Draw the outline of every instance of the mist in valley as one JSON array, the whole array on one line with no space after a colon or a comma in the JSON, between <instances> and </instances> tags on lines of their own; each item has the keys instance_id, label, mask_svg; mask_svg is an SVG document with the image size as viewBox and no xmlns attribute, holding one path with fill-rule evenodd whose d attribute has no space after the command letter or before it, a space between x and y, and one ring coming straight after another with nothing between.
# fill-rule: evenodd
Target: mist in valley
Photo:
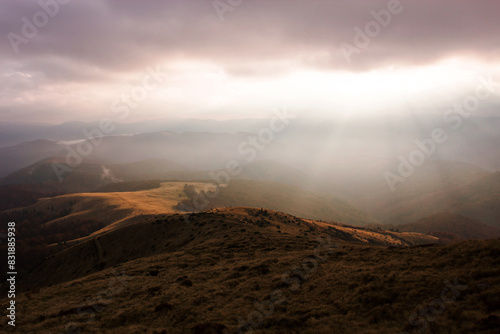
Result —
<instances>
[{"instance_id":1,"label":"mist in valley","mask_svg":"<svg viewBox=\"0 0 500 334\"><path fill-rule=\"evenodd\" d=\"M500 76L498 3L491 1L302 1L298 0L256 1L217 0L203 1L26 0L0 3L0 120L0 277L0 303L3 307L1 333L149 333L153 334L304 333L497 333L500 326Z\"/></svg>"}]
</instances>

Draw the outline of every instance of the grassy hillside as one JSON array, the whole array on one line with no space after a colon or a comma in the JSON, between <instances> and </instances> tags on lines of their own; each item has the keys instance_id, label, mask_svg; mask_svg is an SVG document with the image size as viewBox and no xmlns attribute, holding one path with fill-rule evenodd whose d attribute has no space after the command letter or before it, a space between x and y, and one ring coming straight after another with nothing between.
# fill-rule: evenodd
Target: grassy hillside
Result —
<instances>
[{"instance_id":1,"label":"grassy hillside","mask_svg":"<svg viewBox=\"0 0 500 334\"><path fill-rule=\"evenodd\" d=\"M414 233L398 233L320 222L301 218L275 211L246 208L233 208L229 209L217 209L207 212L188 214L173 214L159 215L145 219L138 223L121 228L102 230L100 234L58 254L41 265L29 281L36 286L50 284L80 277L105 267L114 266L133 259L165 252L183 249L194 245L210 247L214 242L223 242L232 236L251 235L278 240L284 235L290 238L314 240L316 236L324 236L329 235L337 240L379 245L403 246L438 242L438 238ZM293 244L298 244L295 240Z\"/></svg>"},{"instance_id":2,"label":"grassy hillside","mask_svg":"<svg viewBox=\"0 0 500 334\"><path fill-rule=\"evenodd\" d=\"M500 229L463 216L458 214L450 213L439 213L418 220L412 223L397 225L396 229L402 232L415 232L428 234L441 237L442 239L454 241L469 239L488 239L500 237Z\"/></svg>"},{"instance_id":3,"label":"grassy hillside","mask_svg":"<svg viewBox=\"0 0 500 334\"><path fill-rule=\"evenodd\" d=\"M130 191L151 189L151 182L156 183L156 180L180 180L188 182L198 180L208 180L208 173L200 171L190 171L185 166L166 160L154 159L126 164L110 164L104 161L86 160L68 172L62 173L62 181L57 177L53 167L54 163L65 164L64 158L58 157L52 157L40 161L0 179L0 197L5 199L0 205L0 210L10 209L29 205L44 197L51 197L64 194L83 193L95 191L103 192L108 191ZM136 180L136 184L128 183Z\"/></svg>"},{"instance_id":4,"label":"grassy hillside","mask_svg":"<svg viewBox=\"0 0 500 334\"><path fill-rule=\"evenodd\" d=\"M113 182L113 180L103 176L102 166L95 163L83 163L70 173L64 173L62 183L58 178L52 166L53 163L62 163L65 161L60 158L45 159L11 174L4 178L0 179L0 197L3 201L0 205L0 210L10 209L14 208L27 206L34 203L39 199L45 197L51 197L69 193L88 192L107 183Z\"/></svg>"},{"instance_id":5,"label":"grassy hillside","mask_svg":"<svg viewBox=\"0 0 500 334\"><path fill-rule=\"evenodd\" d=\"M146 181L130 181L114 183L105 185L93 190L93 192L98 192L102 193L111 192L129 192L145 190L153 189L161 187L162 181L158 180L148 180Z\"/></svg>"},{"instance_id":6,"label":"grassy hillside","mask_svg":"<svg viewBox=\"0 0 500 334\"><path fill-rule=\"evenodd\" d=\"M500 172L489 173L471 165L454 162L433 162L428 166L426 166L407 179L405 183L398 185L394 194L386 187L385 191L367 193L364 198L354 201L356 205L386 223L398 225L405 223L410 223L433 214L445 212L457 213L493 226L500 227L498 220L500 213Z\"/></svg>"},{"instance_id":7,"label":"grassy hillside","mask_svg":"<svg viewBox=\"0 0 500 334\"><path fill-rule=\"evenodd\" d=\"M139 224L116 230L56 255L30 277L25 277L20 285L30 289L17 296L19 319L16 327L28 332L36 332L137 333L295 333L315 334L346 333L392 333L425 331L431 333L496 333L500 323L500 240L472 241L451 245L405 246L404 234L372 231L372 241L358 239L357 229L312 222L276 212L261 211L257 209L238 208L189 215L189 223L180 215L159 216ZM2 321L0 330L7 333L13 330Z\"/></svg>"},{"instance_id":8,"label":"grassy hillside","mask_svg":"<svg viewBox=\"0 0 500 334\"><path fill-rule=\"evenodd\" d=\"M194 170L173 161L158 159L152 159L124 164L113 164L105 161L91 160L87 159L67 173L61 173L62 180L59 179L54 171L53 164L65 164L65 159L61 157L51 157L37 162L0 179L0 196L3 200L0 204L0 210L27 206L34 203L40 198L75 193L97 192L134 191L155 188L159 181L214 182L208 171ZM242 171L236 178L251 180L277 181L295 184L304 183L304 174L288 166L268 160L246 164L242 167Z\"/></svg>"},{"instance_id":9,"label":"grassy hillside","mask_svg":"<svg viewBox=\"0 0 500 334\"><path fill-rule=\"evenodd\" d=\"M7 210L0 212L0 219L2 223L0 231L5 230L6 222L15 221L17 230L18 256L21 261L20 270L25 270L53 251L46 246L50 244L64 244L72 240L81 238L135 222L150 215L179 212L176 208L179 201L187 198L182 190L185 183L167 182L161 184L161 187L154 189L130 192L84 193L64 195L51 198L43 198L34 204L21 208ZM206 184L189 183L195 187L202 187ZM7 264L2 261L1 270Z\"/></svg>"},{"instance_id":10,"label":"grassy hillside","mask_svg":"<svg viewBox=\"0 0 500 334\"><path fill-rule=\"evenodd\" d=\"M447 188L402 202L392 207L391 217L385 221L389 223L395 223L418 219L433 214L441 212L451 212L463 215L480 221L487 224L500 228L500 223L497 218L500 217L500 172L496 172L483 177L477 180L467 184L453 188Z\"/></svg>"},{"instance_id":11,"label":"grassy hillside","mask_svg":"<svg viewBox=\"0 0 500 334\"><path fill-rule=\"evenodd\" d=\"M65 158L61 157L51 157L38 162L15 172L1 179L0 180L0 185L27 184L45 184L55 182L65 184L68 188L86 185L87 189L94 187L110 183L114 183L122 181L160 179L187 176L191 176L187 167L169 160L153 159L130 163L122 164L111 163L106 161L94 160L87 159L67 172L65 171L61 172L59 179L54 169L54 164L60 164L66 166ZM80 179L84 177L88 178L85 181ZM93 184L88 184L91 179Z\"/></svg>"},{"instance_id":12,"label":"grassy hillside","mask_svg":"<svg viewBox=\"0 0 500 334\"><path fill-rule=\"evenodd\" d=\"M281 184L265 182L234 180L230 185L219 189L219 195L201 208L195 208L191 206L180 206L179 203L192 201L184 190L187 184L198 192L209 189L215 189L214 185L208 183L184 182L137 181L110 184L101 188L100 192L68 194L54 197L42 198L34 204L25 207L1 211L0 218L3 222L16 221L20 234L19 241L23 245L19 255L25 264L24 269L38 262L52 251L46 248L51 244L64 244L133 223L152 215L191 211L203 211L212 207L249 206L285 211L298 216L361 225L372 222L369 218L348 204L328 195L311 193L295 187Z\"/></svg>"},{"instance_id":13,"label":"grassy hillside","mask_svg":"<svg viewBox=\"0 0 500 334\"><path fill-rule=\"evenodd\" d=\"M29 207L3 211L0 215L19 221L28 218L46 226L63 225L77 218L86 218L99 220L106 224L108 229L128 223L136 217L154 214L180 212L176 207L179 201L187 198L183 192L184 182L163 182L160 187L152 189L126 192L88 193L69 194L50 198L44 198ZM196 188L203 188L205 183L188 183ZM28 216L33 213L33 217Z\"/></svg>"},{"instance_id":14,"label":"grassy hillside","mask_svg":"<svg viewBox=\"0 0 500 334\"><path fill-rule=\"evenodd\" d=\"M232 180L227 186L219 187L217 196L212 199L208 196L201 196L207 199L206 204L203 209L217 207L230 207L241 206L258 207L285 212L298 216L329 221L334 221L361 226L376 222L376 220L363 213L347 202L328 194L311 192L295 186L280 183L270 182L242 180ZM187 205L191 207L197 207L188 201Z\"/></svg>"}]
</instances>

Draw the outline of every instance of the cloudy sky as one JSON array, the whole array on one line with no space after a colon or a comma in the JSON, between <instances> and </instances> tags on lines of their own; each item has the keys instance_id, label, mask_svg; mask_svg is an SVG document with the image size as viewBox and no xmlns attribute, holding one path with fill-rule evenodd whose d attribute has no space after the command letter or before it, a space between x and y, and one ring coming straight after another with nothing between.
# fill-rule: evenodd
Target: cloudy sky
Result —
<instances>
[{"instance_id":1,"label":"cloudy sky","mask_svg":"<svg viewBox=\"0 0 500 334\"><path fill-rule=\"evenodd\" d=\"M500 19L500 2L495 0L466 1L462 0L425 1L323 0L166 0L119 1L89 0L4 0L0 7L0 121L35 121L58 123L73 120L91 121L113 116L122 121L175 117L192 117L222 119L249 117L265 117L277 108L287 108L311 115L321 116L382 114L415 112L438 113L471 95L483 79L500 82ZM496 86L497 91L480 103L478 114L500 114L500 86Z\"/></svg>"}]
</instances>

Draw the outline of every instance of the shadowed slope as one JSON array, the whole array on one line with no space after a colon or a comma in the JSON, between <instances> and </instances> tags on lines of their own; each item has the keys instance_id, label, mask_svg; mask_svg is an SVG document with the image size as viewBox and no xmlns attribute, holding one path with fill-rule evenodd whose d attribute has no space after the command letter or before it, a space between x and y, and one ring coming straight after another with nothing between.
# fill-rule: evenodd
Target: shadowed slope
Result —
<instances>
[{"instance_id":1,"label":"shadowed slope","mask_svg":"<svg viewBox=\"0 0 500 334\"><path fill-rule=\"evenodd\" d=\"M397 228L399 231L424 233L438 236L448 234L448 239L454 240L473 239L489 239L497 237L500 237L500 229L482 223L476 220L452 213L439 213L419 220L413 223L398 225Z\"/></svg>"},{"instance_id":2,"label":"shadowed slope","mask_svg":"<svg viewBox=\"0 0 500 334\"><path fill-rule=\"evenodd\" d=\"M299 249L309 242L313 242L318 237L330 237L333 241L373 245L381 245L401 247L411 245L435 243L439 240L434 237L416 233L400 233L385 231L379 231L340 224L333 224L300 218L280 212L247 208L230 208L192 214L179 214L161 215L154 218L147 218L142 222L113 230L82 242L51 257L30 274L25 282L25 287L42 286L77 278L107 267L111 267L138 258L166 252L180 251L196 247L211 249L218 248L222 245L236 251L246 245L255 249L274 247L279 244L286 249Z\"/></svg>"},{"instance_id":3,"label":"shadowed slope","mask_svg":"<svg viewBox=\"0 0 500 334\"><path fill-rule=\"evenodd\" d=\"M449 246L435 245L423 247L386 247L394 242L377 245L383 239L359 242L354 228L321 225L277 212L261 211L257 209L236 208L189 215L189 225L181 215L164 216L105 234L99 238L69 249L49 260L33 281L43 284L81 277L64 283L19 294L17 300L21 316L17 325L29 332L58 332L78 329L90 333L127 333L142 332L179 334L184 333L303 333L307 334L400 332L404 330L411 332L430 325L433 333L459 332L493 334L499 323L500 240L466 242ZM429 310L430 304L444 295L447 301L439 314L429 320L411 316L420 309ZM401 233L383 234L391 240ZM448 285L455 287L456 295L445 289ZM0 329L8 332L7 324L1 323ZM395 244L404 244L401 239Z\"/></svg>"}]
</instances>

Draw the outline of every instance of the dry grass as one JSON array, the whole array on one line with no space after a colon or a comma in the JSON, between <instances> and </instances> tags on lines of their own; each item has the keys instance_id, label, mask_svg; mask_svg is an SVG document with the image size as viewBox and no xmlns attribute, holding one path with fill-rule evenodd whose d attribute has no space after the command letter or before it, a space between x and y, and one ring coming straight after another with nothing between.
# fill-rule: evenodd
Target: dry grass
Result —
<instances>
[{"instance_id":1,"label":"dry grass","mask_svg":"<svg viewBox=\"0 0 500 334\"><path fill-rule=\"evenodd\" d=\"M441 296L446 280L451 281L458 276L458 284L468 286L455 301L445 305L445 310L432 321L428 321L428 333L498 333L500 317L500 240L474 241L445 246L440 245L404 247L376 244L386 239L371 240L377 232L315 223L280 213L241 208L189 215L189 225L181 215L166 215L102 235L97 245L89 242L74 247L48 261L46 269L57 273L50 277L44 269L31 278L31 284L44 276L47 281L37 283L55 285L35 288L18 296L19 314L17 329L27 333L61 333L70 322L87 333L237 333L240 319L246 323L252 320L257 322L253 328L254 333L395 333L417 329L407 322L410 315ZM307 258L313 258L315 253L324 258L314 270L292 272ZM314 239L328 235L337 246L331 254ZM255 301L260 303L274 299L272 312L263 308L264 316L259 320ZM294 278L299 287L295 291L288 278ZM88 273L83 272L70 274L80 267L88 268ZM10 332L2 322L0 331ZM56 285L57 277L66 278ZM395 233L385 237L397 238ZM360 235L365 241L355 240Z\"/></svg>"},{"instance_id":2,"label":"dry grass","mask_svg":"<svg viewBox=\"0 0 500 334\"><path fill-rule=\"evenodd\" d=\"M49 212L51 208L56 211L68 210L70 213L59 218L44 223L48 225L55 224L63 224L76 218L80 218L95 219L100 221L104 221L110 223L104 229L97 231L93 234L99 234L135 222L139 216L181 212L176 207L179 201L187 198L183 190L185 183L190 184L199 189L203 189L207 183L185 182L163 182L159 188L138 191L126 192L92 193L83 193L63 195L51 198L45 198L41 199L35 204L25 209L30 210L34 210L42 212Z\"/></svg>"}]
</instances>

